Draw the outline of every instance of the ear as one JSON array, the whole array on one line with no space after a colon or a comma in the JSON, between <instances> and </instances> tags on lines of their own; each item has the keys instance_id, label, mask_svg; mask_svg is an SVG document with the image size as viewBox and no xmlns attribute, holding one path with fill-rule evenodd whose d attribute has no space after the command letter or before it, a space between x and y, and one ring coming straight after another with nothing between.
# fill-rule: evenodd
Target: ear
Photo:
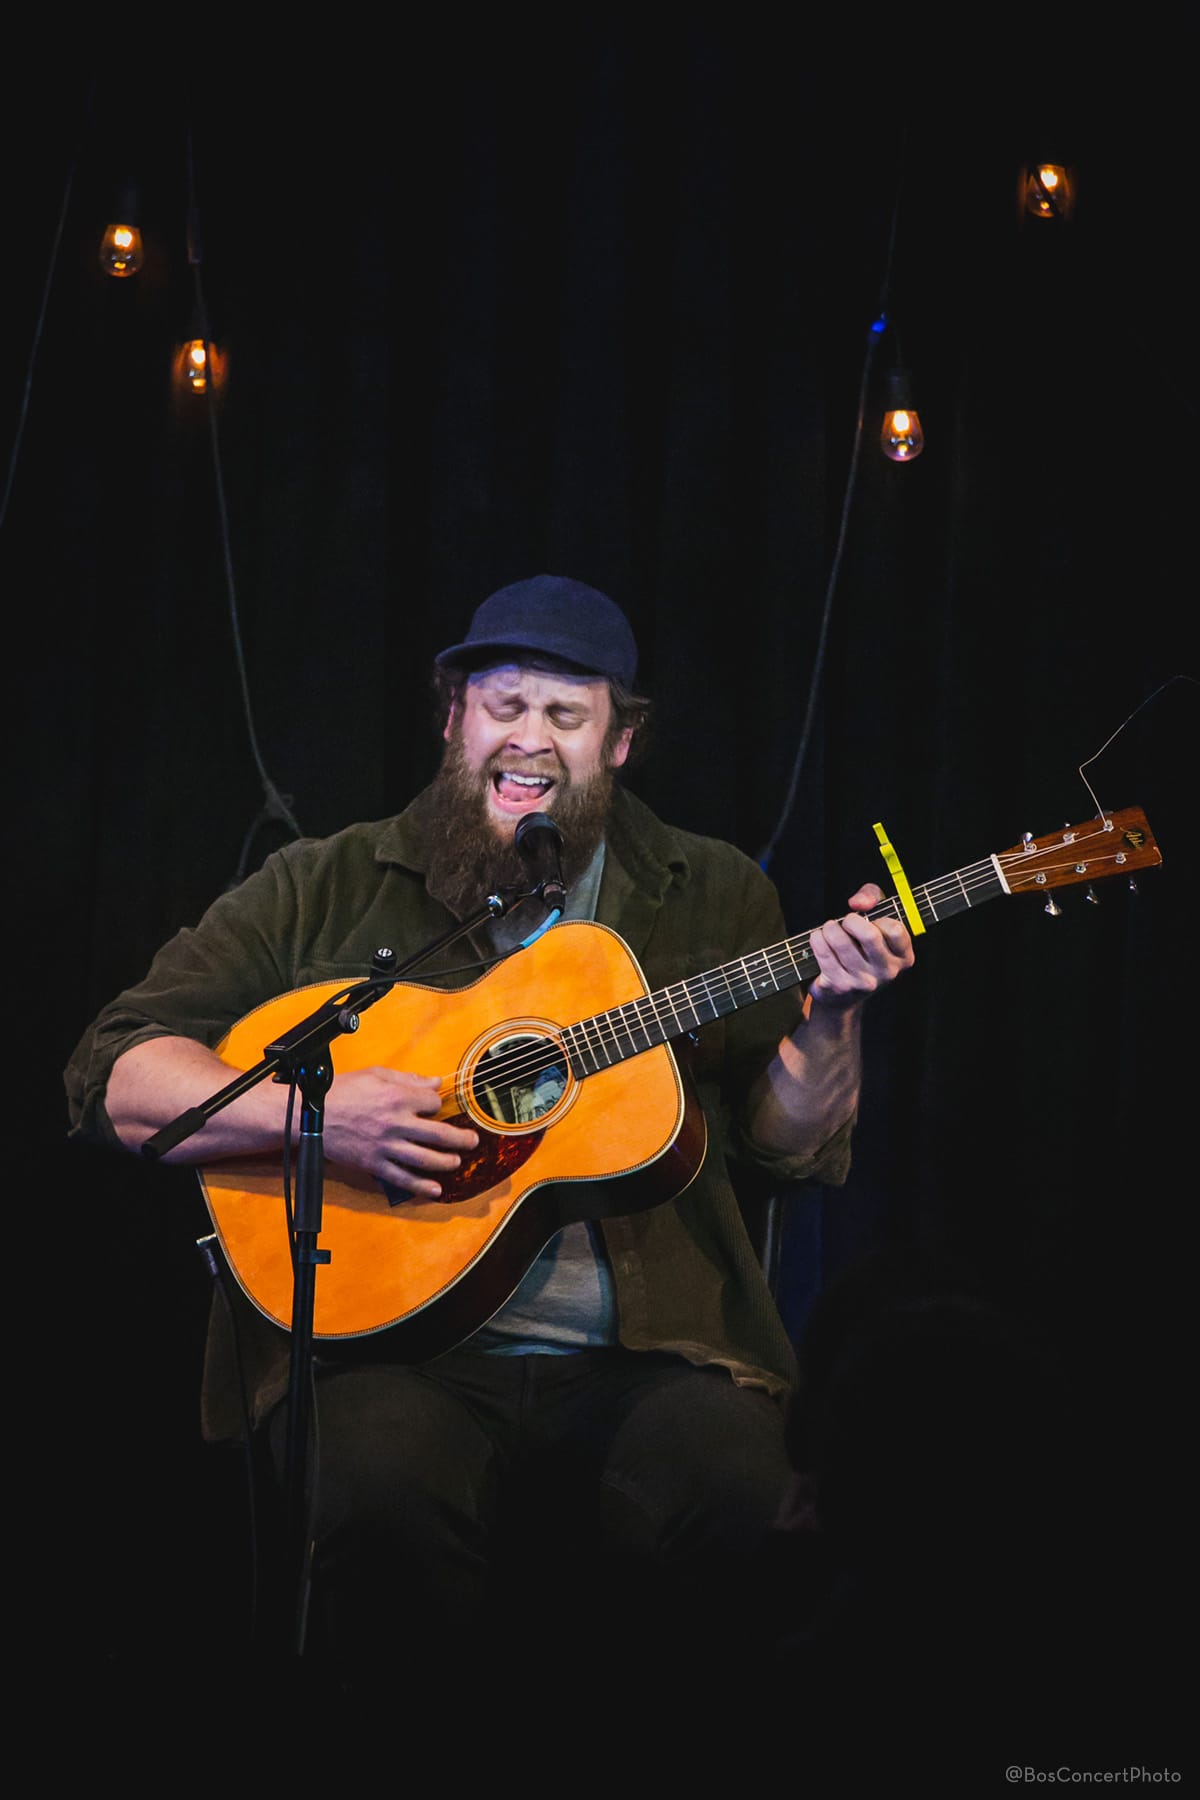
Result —
<instances>
[{"instance_id":1,"label":"ear","mask_svg":"<svg viewBox=\"0 0 1200 1800\"><path fill-rule=\"evenodd\" d=\"M613 745L610 754L610 766L615 769L620 768L627 760L633 736L633 727L627 727L620 735Z\"/></svg>"},{"instance_id":2,"label":"ear","mask_svg":"<svg viewBox=\"0 0 1200 1800\"><path fill-rule=\"evenodd\" d=\"M444 741L448 742L456 729L460 710L460 703L457 698L451 702L449 713L442 733Z\"/></svg>"}]
</instances>

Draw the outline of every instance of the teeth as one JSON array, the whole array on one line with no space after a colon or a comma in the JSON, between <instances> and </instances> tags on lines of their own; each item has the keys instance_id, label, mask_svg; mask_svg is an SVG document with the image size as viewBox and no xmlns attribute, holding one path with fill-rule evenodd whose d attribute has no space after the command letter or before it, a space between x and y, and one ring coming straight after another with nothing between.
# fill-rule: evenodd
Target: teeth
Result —
<instances>
[{"instance_id":1,"label":"teeth","mask_svg":"<svg viewBox=\"0 0 1200 1800\"><path fill-rule=\"evenodd\" d=\"M526 786L543 788L549 785L547 778L529 776L507 771L501 771L501 778Z\"/></svg>"}]
</instances>

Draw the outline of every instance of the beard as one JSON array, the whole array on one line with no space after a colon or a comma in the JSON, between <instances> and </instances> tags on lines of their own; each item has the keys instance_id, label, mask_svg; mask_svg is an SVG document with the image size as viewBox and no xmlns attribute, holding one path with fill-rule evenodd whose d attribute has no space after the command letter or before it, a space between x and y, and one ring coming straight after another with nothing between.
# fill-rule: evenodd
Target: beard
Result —
<instances>
[{"instance_id":1,"label":"beard","mask_svg":"<svg viewBox=\"0 0 1200 1800\"><path fill-rule=\"evenodd\" d=\"M430 892L460 920L482 907L490 893L505 889L527 890L531 886L530 869L514 846L516 819L508 829L497 823L489 812L488 797L494 775L502 766L513 767L513 759L497 754L481 769L470 768L464 756L460 731L454 730L446 745L442 763L430 790L427 884ZM569 890L586 870L606 832L615 774L606 753L604 761L586 779L573 781L560 764L555 769L551 816L563 834L561 858L564 883Z\"/></svg>"}]
</instances>

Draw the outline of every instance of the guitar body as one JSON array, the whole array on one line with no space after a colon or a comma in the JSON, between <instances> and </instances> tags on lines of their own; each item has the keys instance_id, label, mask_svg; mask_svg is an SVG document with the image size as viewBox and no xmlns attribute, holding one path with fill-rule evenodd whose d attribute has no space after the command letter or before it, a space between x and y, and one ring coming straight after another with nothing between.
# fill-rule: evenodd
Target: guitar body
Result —
<instances>
[{"instance_id":1,"label":"guitar body","mask_svg":"<svg viewBox=\"0 0 1200 1800\"><path fill-rule=\"evenodd\" d=\"M642 1210L682 1192L701 1166L707 1140L703 1115L666 1043L578 1079L559 1047L558 1030L592 1009L634 1003L647 992L640 969L621 938L601 925L562 923L468 987L452 991L402 983L361 1014L358 1030L333 1040L333 1106L338 1072L378 1065L440 1077L445 1097L438 1116L478 1129L481 1144L433 1202L384 1192L371 1178L330 1161L325 1164L319 1246L330 1255L315 1271L314 1338L346 1339L396 1327L401 1351L420 1361L461 1340L502 1306L548 1238L568 1222ZM273 1154L221 1161L199 1171L206 1203L230 1267L250 1300L271 1320L290 1328L295 1280L284 1203L282 1155ZM329 982L292 991L255 1010L234 1026L218 1050L239 1071L256 1066L268 1046L347 986ZM508 1071L508 1088L498 1102L493 1074ZM512 1087L513 1066L531 1071L529 1080Z\"/></svg>"},{"instance_id":2,"label":"guitar body","mask_svg":"<svg viewBox=\"0 0 1200 1800\"><path fill-rule=\"evenodd\" d=\"M641 1211L681 1193L700 1169L707 1143L703 1113L681 1075L668 1040L818 975L806 932L650 993L624 940L604 926L561 923L467 988L453 991L401 984L363 1012L358 1031L336 1038L331 1059L336 1072L378 1065L441 1078L441 1117L476 1127L481 1143L436 1202L411 1200L333 1162L326 1166L318 1243L331 1259L315 1269L314 1338L352 1340L391 1328L394 1360L425 1360L459 1343L503 1306L548 1238L568 1222ZM1126 808L1036 839L1029 833L1014 847L881 902L867 916L902 920L916 933L1001 895L1038 894L1155 867L1163 858L1140 808ZM274 1155L226 1160L200 1173L208 1209L229 1263L249 1299L271 1320L290 1328L294 1290L292 1250L284 1204L282 1157ZM236 1025L218 1049L226 1062L242 1073L279 1065L267 1048L349 990L331 982L293 991L259 1008Z\"/></svg>"}]
</instances>

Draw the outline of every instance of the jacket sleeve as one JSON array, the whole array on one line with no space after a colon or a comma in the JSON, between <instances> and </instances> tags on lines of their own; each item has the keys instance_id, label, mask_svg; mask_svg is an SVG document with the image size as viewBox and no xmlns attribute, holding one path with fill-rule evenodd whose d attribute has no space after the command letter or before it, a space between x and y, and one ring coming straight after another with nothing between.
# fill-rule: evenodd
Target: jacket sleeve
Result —
<instances>
[{"instance_id":1,"label":"jacket sleeve","mask_svg":"<svg viewBox=\"0 0 1200 1800\"><path fill-rule=\"evenodd\" d=\"M161 1036L182 1036L214 1048L239 1018L291 985L274 946L287 939L288 921L296 917L293 875L288 858L276 856L231 894L222 895L210 906L196 926L183 929L159 950L145 976L105 1006L80 1038L64 1073L70 1135L115 1143L117 1139L103 1105L112 1065L132 1046Z\"/></svg>"},{"instance_id":2,"label":"jacket sleeve","mask_svg":"<svg viewBox=\"0 0 1200 1800\"><path fill-rule=\"evenodd\" d=\"M682 1047L712 1130L735 1162L747 1163L777 1184L811 1180L840 1186L848 1176L853 1120L839 1127L816 1153L799 1154L770 1150L756 1144L749 1129L748 1100L752 1087L773 1058L781 1038L795 1029L802 1016L803 990L798 986L740 1007L697 1031L695 1045ZM687 851L686 868L679 868L650 943L652 985L702 974L782 942L790 935L775 886L752 859L726 842L678 834Z\"/></svg>"}]
</instances>

